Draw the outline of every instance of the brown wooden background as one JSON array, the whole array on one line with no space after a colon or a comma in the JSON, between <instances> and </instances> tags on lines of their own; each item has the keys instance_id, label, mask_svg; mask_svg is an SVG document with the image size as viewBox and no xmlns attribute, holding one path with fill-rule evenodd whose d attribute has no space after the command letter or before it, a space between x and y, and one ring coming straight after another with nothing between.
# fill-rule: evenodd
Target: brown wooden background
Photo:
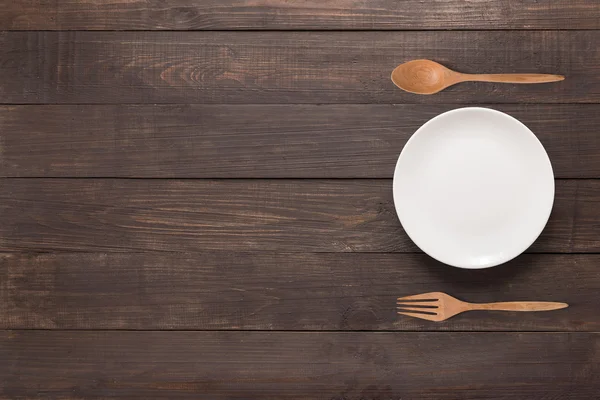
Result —
<instances>
[{"instance_id":1,"label":"brown wooden background","mask_svg":"<svg viewBox=\"0 0 600 400\"><path fill-rule=\"evenodd\" d=\"M342 0L88 0L0 1L0 399L162 398L167 399L599 399L600 391L600 3L596 0L382 0L364 1ZM396 158L409 136L426 120L446 110L477 103L511 113L532 128L548 150L557 178L555 207L547 229L527 253L501 267L478 272L445 267L419 252L402 230L392 205L391 180ZM565 74L568 79L556 84L526 86L467 83L433 96L417 96L397 90L388 78L395 65L415 58L431 58L463 72L532 72ZM548 300L569 302L571 308L549 313L469 313L440 324L396 316L395 297L428 291L445 291L469 301Z\"/></svg>"}]
</instances>

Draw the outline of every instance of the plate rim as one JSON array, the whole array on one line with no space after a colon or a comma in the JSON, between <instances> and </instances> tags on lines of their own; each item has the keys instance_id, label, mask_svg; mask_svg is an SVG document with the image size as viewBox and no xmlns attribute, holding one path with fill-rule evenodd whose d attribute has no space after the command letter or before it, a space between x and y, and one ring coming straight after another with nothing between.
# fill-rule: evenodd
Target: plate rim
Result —
<instances>
[{"instance_id":1,"label":"plate rim","mask_svg":"<svg viewBox=\"0 0 600 400\"><path fill-rule=\"evenodd\" d=\"M505 263L517 257L526 251L539 237L547 225L553 209L555 200L555 175L550 158L545 148L539 139L531 129L521 121L509 114L492 108L476 106L470 106L466 107L460 107L446 111L435 116L424 123L412 134L403 147L399 155L395 165L392 186L392 194L396 213L404 231L415 245L426 254L436 260L444 264L457 268L474 270L491 268ZM420 243L411 234L402 221L401 214L398 207L397 192L396 188L397 184L398 169L403 155L410 144L426 127L434 121L450 114L458 113L473 110L495 113L511 119L524 128L527 133L538 143L545 157L552 177L551 200L544 221L538 229L537 233L518 253L503 257L493 262L475 265L466 263L464 264L454 264L433 255Z\"/></svg>"}]
</instances>

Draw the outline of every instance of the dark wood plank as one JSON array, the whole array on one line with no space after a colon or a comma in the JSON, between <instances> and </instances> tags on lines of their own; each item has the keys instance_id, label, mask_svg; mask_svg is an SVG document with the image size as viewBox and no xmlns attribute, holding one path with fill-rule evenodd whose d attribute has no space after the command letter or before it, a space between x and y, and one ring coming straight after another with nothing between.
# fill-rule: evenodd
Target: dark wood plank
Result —
<instances>
[{"instance_id":1,"label":"dark wood plank","mask_svg":"<svg viewBox=\"0 0 600 400\"><path fill-rule=\"evenodd\" d=\"M445 105L298 105L187 105L183 106L155 105L33 105L0 107L0 176L11 177L141 177L184 178L391 178L398 155L408 139L421 124L438 114L457 107ZM600 124L600 105L500 105L494 107L521 119L537 134L549 153L556 176L560 178L600 178L600 139L597 128Z\"/></svg>"},{"instance_id":2,"label":"dark wood plank","mask_svg":"<svg viewBox=\"0 0 600 400\"><path fill-rule=\"evenodd\" d=\"M211 181L182 180L28 179L3 179L0 200L0 251L122 251L141 250L198 252L206 250L247 251L338 252L395 252L418 251L402 230L393 205L391 180L235 180ZM598 204L600 197L600 181L592 180L557 181L555 205L548 226L530 250L534 252L600 252L600 238L598 234Z\"/></svg>"},{"instance_id":3,"label":"dark wood plank","mask_svg":"<svg viewBox=\"0 0 600 400\"><path fill-rule=\"evenodd\" d=\"M445 266L422 254L208 253L118 254L76 254L0 255L0 300L0 329L42 329L259 330L402 330L479 331L483 330L548 331L598 331L600 327L598 308L600 301L600 255L524 255L504 266L475 273ZM511 300L552 300L570 303L570 308L553 312L526 313L474 312L463 314L440 324L396 315L394 302L398 296L442 290L472 302Z\"/></svg>"},{"instance_id":4,"label":"dark wood plank","mask_svg":"<svg viewBox=\"0 0 600 400\"><path fill-rule=\"evenodd\" d=\"M200 1L174 0L166 2L158 0L118 0L114 1L90 0L86 1L66 0L55 1L21 0L15 2L5 1L0 6L0 30L129 30L248 29L252 30L271 29L411 29L600 29L600 6L596 0L555 0L550 3L524 0L486 0L474 1L452 0L402 0L372 0L364 3L348 0L291 2L283 0L258 1L248 0L204 0Z\"/></svg>"},{"instance_id":5,"label":"dark wood plank","mask_svg":"<svg viewBox=\"0 0 600 400\"><path fill-rule=\"evenodd\" d=\"M5 331L0 333L0 353L3 361L0 365L0 398L50 398L73 399L89 398L218 399L405 399L532 399L594 399L600 391L600 338L598 333L310 333L273 332L125 332Z\"/></svg>"},{"instance_id":6,"label":"dark wood plank","mask_svg":"<svg viewBox=\"0 0 600 400\"><path fill-rule=\"evenodd\" d=\"M336 103L452 103L477 102L510 103L595 103L600 101L600 51L596 45L600 40L600 31L518 31L506 32L484 31L412 31L406 32L7 32L0 34L0 58L2 62L0 85L2 103ZM463 72L531 72L564 74L567 78L563 82L533 85L470 83L458 85L433 96L420 96L398 90L390 80L390 73L399 63L418 58L431 58Z\"/></svg>"}]
</instances>

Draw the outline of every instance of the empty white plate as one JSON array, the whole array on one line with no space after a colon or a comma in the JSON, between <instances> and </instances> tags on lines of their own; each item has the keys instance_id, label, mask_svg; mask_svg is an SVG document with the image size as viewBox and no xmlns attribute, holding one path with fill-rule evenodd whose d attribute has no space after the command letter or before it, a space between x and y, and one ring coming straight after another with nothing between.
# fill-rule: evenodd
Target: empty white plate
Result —
<instances>
[{"instance_id":1,"label":"empty white plate","mask_svg":"<svg viewBox=\"0 0 600 400\"><path fill-rule=\"evenodd\" d=\"M461 108L441 114L424 124L409 140L400 154L394 174L393 191L396 210L403 228L418 247L435 259L453 266L472 269L491 267L509 261L527 249L541 233L549 218L554 198L554 178L551 163L545 150L535 135L520 121L502 112L485 108Z\"/></svg>"}]
</instances>

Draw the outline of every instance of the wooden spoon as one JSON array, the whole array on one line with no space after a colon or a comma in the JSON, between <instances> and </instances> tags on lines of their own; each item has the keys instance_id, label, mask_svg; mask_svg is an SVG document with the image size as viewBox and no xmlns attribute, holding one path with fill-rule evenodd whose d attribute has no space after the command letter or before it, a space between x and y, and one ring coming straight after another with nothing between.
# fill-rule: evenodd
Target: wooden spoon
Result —
<instances>
[{"instance_id":1,"label":"wooden spoon","mask_svg":"<svg viewBox=\"0 0 600 400\"><path fill-rule=\"evenodd\" d=\"M451 70L440 64L430 60L423 59L410 61L400 65L393 70L391 78L395 85L408 92L419 94L434 94L454 84L467 81L475 81L528 84L535 83L544 83L564 80L564 76L560 75L540 74L467 74L461 73Z\"/></svg>"}]
</instances>

